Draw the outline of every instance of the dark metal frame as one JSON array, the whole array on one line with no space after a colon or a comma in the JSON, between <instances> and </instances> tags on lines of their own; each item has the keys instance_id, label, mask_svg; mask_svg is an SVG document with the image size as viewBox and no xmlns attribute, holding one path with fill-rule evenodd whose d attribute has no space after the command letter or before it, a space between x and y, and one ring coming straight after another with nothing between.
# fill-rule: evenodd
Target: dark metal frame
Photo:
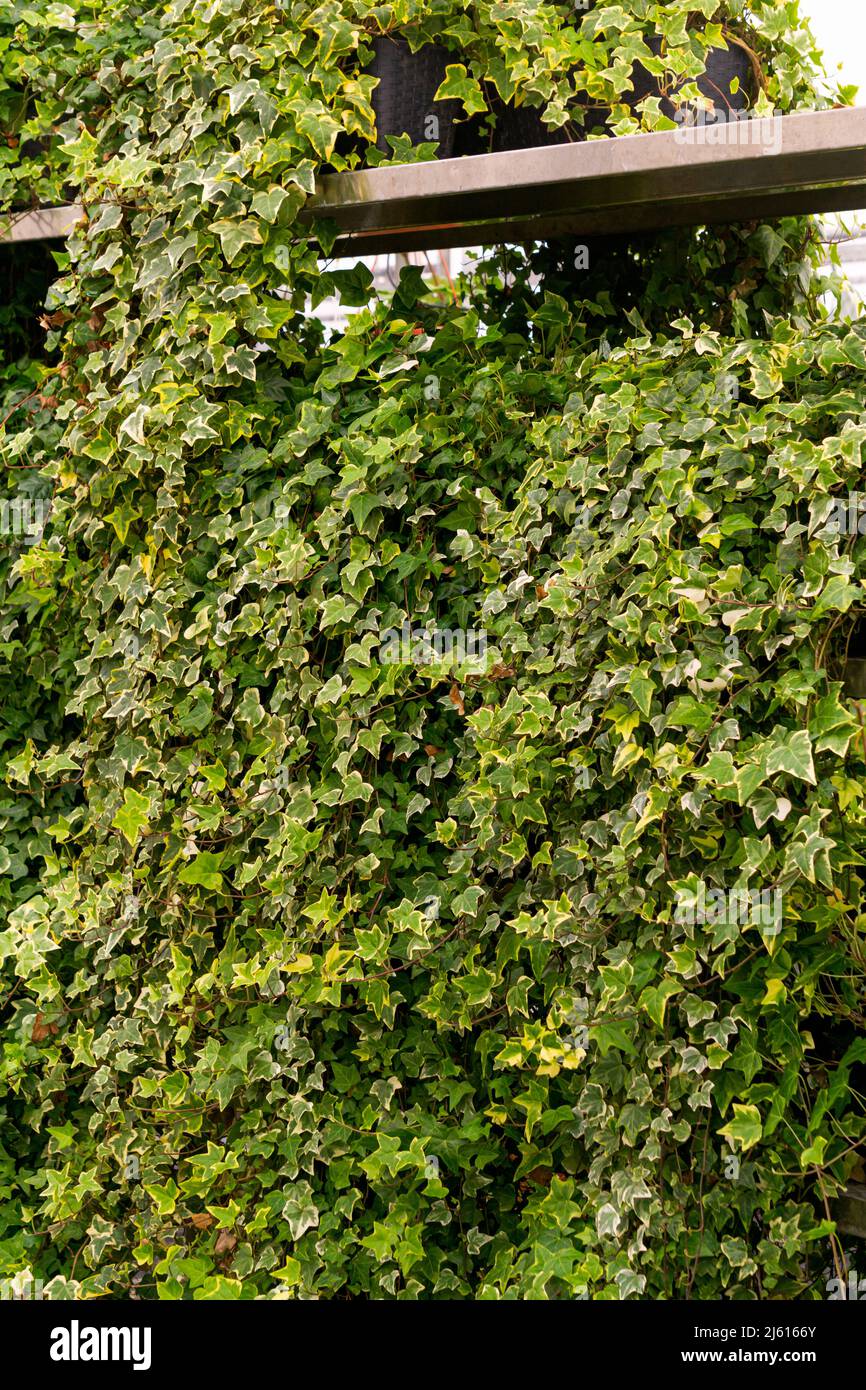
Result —
<instances>
[{"instance_id":1,"label":"dark metal frame","mask_svg":"<svg viewBox=\"0 0 866 1390\"><path fill-rule=\"evenodd\" d=\"M866 107L772 117L763 143L751 138L763 134L749 121L730 127L739 143L690 143L680 131L638 135L327 175L300 215L311 226L319 217L335 221L341 231L332 253L339 256L499 244L573 235L608 236L656 231L668 227L742 221L866 208ZM0 236L0 241L68 236L82 211L74 206L15 215Z\"/></svg>"},{"instance_id":2,"label":"dark metal frame","mask_svg":"<svg viewBox=\"0 0 866 1390\"><path fill-rule=\"evenodd\" d=\"M752 121L730 126L731 143L693 143L679 130L375 169L325 176L302 214L307 223L326 216L340 227L335 256L517 242L568 235L618 235L685 225L753 220L809 213L825 213L866 207L866 107L779 116L761 132Z\"/></svg>"}]
</instances>

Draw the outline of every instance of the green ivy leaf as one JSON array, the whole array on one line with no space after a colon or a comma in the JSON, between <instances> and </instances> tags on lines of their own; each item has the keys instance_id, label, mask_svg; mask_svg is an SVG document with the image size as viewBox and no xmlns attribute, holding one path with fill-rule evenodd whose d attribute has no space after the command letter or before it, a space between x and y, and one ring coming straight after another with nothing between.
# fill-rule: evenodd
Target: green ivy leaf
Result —
<instances>
[{"instance_id":1,"label":"green ivy leaf","mask_svg":"<svg viewBox=\"0 0 866 1390\"><path fill-rule=\"evenodd\" d=\"M732 1145L738 1145L744 1153L753 1147L761 1140L763 1129L760 1113L755 1106L734 1103L733 1107L734 1117L729 1123L718 1131L719 1135L730 1140Z\"/></svg>"},{"instance_id":2,"label":"green ivy leaf","mask_svg":"<svg viewBox=\"0 0 866 1390\"><path fill-rule=\"evenodd\" d=\"M132 788L126 788L124 792L124 801L112 820L112 825L121 830L124 836L132 846L136 843L140 834L149 826L150 801L149 797L136 791Z\"/></svg>"},{"instance_id":3,"label":"green ivy leaf","mask_svg":"<svg viewBox=\"0 0 866 1390\"><path fill-rule=\"evenodd\" d=\"M779 772L785 772L798 779L815 785L816 781L810 736L807 730L803 729L776 735L763 763L767 776Z\"/></svg>"},{"instance_id":4,"label":"green ivy leaf","mask_svg":"<svg viewBox=\"0 0 866 1390\"><path fill-rule=\"evenodd\" d=\"M217 890L221 890L223 881L221 869L224 854L204 851L199 853L184 866L178 875L180 882L205 888Z\"/></svg>"}]
</instances>

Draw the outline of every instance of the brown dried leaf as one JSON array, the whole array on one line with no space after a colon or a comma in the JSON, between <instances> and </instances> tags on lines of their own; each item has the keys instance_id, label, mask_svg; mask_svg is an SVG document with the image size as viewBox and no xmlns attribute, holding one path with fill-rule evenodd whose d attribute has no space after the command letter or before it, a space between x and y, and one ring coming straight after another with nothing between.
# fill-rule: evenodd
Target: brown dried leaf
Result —
<instances>
[{"instance_id":1,"label":"brown dried leaf","mask_svg":"<svg viewBox=\"0 0 866 1390\"><path fill-rule=\"evenodd\" d=\"M547 1167L539 1166L527 1174L526 1181L546 1187L550 1185L553 1175L553 1170Z\"/></svg>"},{"instance_id":2,"label":"brown dried leaf","mask_svg":"<svg viewBox=\"0 0 866 1390\"><path fill-rule=\"evenodd\" d=\"M452 703L455 707L457 711L461 716L465 716L465 706L463 697L457 684L453 683L450 690L449 697Z\"/></svg>"}]
</instances>

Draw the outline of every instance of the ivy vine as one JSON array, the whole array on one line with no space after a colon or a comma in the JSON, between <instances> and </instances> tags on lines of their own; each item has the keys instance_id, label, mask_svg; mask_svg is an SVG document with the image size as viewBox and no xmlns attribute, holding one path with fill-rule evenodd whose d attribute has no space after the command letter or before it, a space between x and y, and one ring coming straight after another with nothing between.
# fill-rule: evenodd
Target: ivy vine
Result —
<instances>
[{"instance_id":1,"label":"ivy vine","mask_svg":"<svg viewBox=\"0 0 866 1390\"><path fill-rule=\"evenodd\" d=\"M3 208L12 216L35 204L76 200L84 209L40 308L45 340L38 346L24 305L0 324L5 525L0 563L2 1126L0 1276L32 1271L52 1298L816 1298L840 1253L831 1203L851 1177L863 1176L864 723L847 671L862 642L866 551L858 526L866 434L866 327L829 318L814 226L805 219L593 244L585 274L564 245L503 250L449 288L405 267L393 295L373 294L368 270L330 264L335 229L298 220L320 171L376 160L371 41L386 32L449 48L449 93L470 120L491 93L537 106L551 129L575 118L586 93L612 112L606 137L671 126L657 96L628 104L637 63L690 97L706 51L736 36L760 70L756 108L789 111L848 98L821 87L820 57L793 0L629 0L576 13L569 5L479 0L176 1L168 5L34 1L0 10ZM440 632L484 634L482 663L428 653ZM314 311L331 294L353 311L346 331L329 336ZM429 643L386 658L384 643L407 629Z\"/></svg>"}]
</instances>

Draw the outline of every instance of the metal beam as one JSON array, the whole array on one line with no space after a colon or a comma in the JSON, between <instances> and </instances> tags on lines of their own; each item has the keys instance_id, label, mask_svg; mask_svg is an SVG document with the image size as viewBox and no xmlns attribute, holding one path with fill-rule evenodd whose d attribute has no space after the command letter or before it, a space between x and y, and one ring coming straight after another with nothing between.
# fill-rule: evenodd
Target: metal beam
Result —
<instances>
[{"instance_id":1,"label":"metal beam","mask_svg":"<svg viewBox=\"0 0 866 1390\"><path fill-rule=\"evenodd\" d=\"M866 1186L859 1184L852 1184L840 1194L833 1205L833 1212L837 1227L841 1233L853 1235L862 1238L866 1238Z\"/></svg>"},{"instance_id":2,"label":"metal beam","mask_svg":"<svg viewBox=\"0 0 866 1390\"><path fill-rule=\"evenodd\" d=\"M850 108L736 122L726 127L638 135L325 176L301 215L306 222L326 216L341 228L333 253L341 256L438 247L482 245L568 235L618 235L678 226L866 208L866 108Z\"/></svg>"},{"instance_id":3,"label":"metal beam","mask_svg":"<svg viewBox=\"0 0 866 1390\"><path fill-rule=\"evenodd\" d=\"M341 229L332 253L338 256L486 245L574 235L609 236L658 231L662 228L866 209L866 108L848 108L730 123L727 127L645 134L323 176L300 217L308 225L327 217ZM83 214L79 206L14 215L0 242L66 236Z\"/></svg>"},{"instance_id":4,"label":"metal beam","mask_svg":"<svg viewBox=\"0 0 866 1390\"><path fill-rule=\"evenodd\" d=\"M51 239L63 239L71 233L75 225L83 216L83 209L77 205L68 205L62 207L48 208L32 211L0 214L0 242L7 243Z\"/></svg>"}]
</instances>

